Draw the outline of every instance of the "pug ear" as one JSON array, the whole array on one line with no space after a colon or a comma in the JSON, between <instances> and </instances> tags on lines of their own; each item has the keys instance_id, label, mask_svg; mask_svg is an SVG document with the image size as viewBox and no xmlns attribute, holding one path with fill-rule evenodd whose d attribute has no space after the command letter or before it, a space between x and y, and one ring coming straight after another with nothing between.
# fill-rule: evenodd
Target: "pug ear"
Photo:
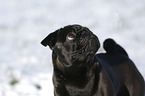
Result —
<instances>
[{"instance_id":1,"label":"pug ear","mask_svg":"<svg viewBox=\"0 0 145 96\"><path fill-rule=\"evenodd\" d=\"M52 50L52 47L56 44L57 38L57 31L56 31L52 33L51 33L45 38L41 41L41 44L46 47L48 45Z\"/></svg>"}]
</instances>

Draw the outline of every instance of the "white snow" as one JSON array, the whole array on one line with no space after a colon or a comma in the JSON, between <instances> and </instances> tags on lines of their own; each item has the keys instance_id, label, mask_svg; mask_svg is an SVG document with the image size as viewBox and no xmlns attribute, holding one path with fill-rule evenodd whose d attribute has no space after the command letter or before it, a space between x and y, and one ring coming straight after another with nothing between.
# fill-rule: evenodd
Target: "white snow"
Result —
<instances>
[{"instance_id":1,"label":"white snow","mask_svg":"<svg viewBox=\"0 0 145 96\"><path fill-rule=\"evenodd\" d=\"M50 33L61 27L71 24L80 24L87 27L91 30L100 38L101 45L106 38L112 38L118 43L126 49L130 57L135 63L137 67L145 78L144 62L145 52L145 16L145 4L144 0L82 0L0 0L0 96L53 96L52 71L51 50L40 45L41 40ZM103 52L102 46L98 52Z\"/></svg>"}]
</instances>

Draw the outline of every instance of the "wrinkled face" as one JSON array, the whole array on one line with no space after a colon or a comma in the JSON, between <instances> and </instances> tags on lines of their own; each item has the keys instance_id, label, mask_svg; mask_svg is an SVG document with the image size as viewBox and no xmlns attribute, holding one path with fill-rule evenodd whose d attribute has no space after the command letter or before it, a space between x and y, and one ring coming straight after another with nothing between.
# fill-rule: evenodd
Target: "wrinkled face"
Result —
<instances>
[{"instance_id":1,"label":"wrinkled face","mask_svg":"<svg viewBox=\"0 0 145 96\"><path fill-rule=\"evenodd\" d=\"M89 61L97 51L99 49L100 45L98 38L91 32L88 28L80 26L81 25L70 25L63 28L59 29L56 31L50 34L41 42L42 44L42 45L46 46L48 45L53 51L57 56L60 62L67 66L71 66L73 64L77 62L87 62L87 60Z\"/></svg>"}]
</instances>

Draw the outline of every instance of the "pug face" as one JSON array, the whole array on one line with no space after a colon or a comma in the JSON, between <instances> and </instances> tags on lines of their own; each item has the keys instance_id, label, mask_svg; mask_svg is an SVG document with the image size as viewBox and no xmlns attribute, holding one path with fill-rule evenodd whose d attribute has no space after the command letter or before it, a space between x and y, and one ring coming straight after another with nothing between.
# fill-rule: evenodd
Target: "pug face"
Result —
<instances>
[{"instance_id":1,"label":"pug face","mask_svg":"<svg viewBox=\"0 0 145 96\"><path fill-rule=\"evenodd\" d=\"M98 40L97 36L94 35L88 28L80 26L81 25L68 25L70 26L66 26L63 28L59 29L52 33L47 36L41 43L42 45L46 46L48 45L55 55L57 55L58 60L65 66L72 66L73 64L87 62L92 58L99 48L100 46L99 40Z\"/></svg>"}]
</instances>

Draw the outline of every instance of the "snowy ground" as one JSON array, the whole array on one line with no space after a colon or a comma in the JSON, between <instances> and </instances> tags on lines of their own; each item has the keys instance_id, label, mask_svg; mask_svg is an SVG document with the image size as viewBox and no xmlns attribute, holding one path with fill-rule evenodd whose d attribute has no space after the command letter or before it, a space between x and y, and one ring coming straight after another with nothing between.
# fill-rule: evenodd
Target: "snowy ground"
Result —
<instances>
[{"instance_id":1,"label":"snowy ground","mask_svg":"<svg viewBox=\"0 0 145 96\"><path fill-rule=\"evenodd\" d=\"M40 45L40 42L45 36L59 28L69 24L80 24L89 27L99 38L101 43L107 38L113 38L126 49L129 54L130 58L136 63L136 65L145 78L145 72L144 68L145 66L144 62L145 52L145 6L145 0L83 0L0 0L0 50L1 48L0 55L0 96L53 96L52 73L51 54L51 50ZM99 52L103 52L103 48L100 48Z\"/></svg>"}]
</instances>

